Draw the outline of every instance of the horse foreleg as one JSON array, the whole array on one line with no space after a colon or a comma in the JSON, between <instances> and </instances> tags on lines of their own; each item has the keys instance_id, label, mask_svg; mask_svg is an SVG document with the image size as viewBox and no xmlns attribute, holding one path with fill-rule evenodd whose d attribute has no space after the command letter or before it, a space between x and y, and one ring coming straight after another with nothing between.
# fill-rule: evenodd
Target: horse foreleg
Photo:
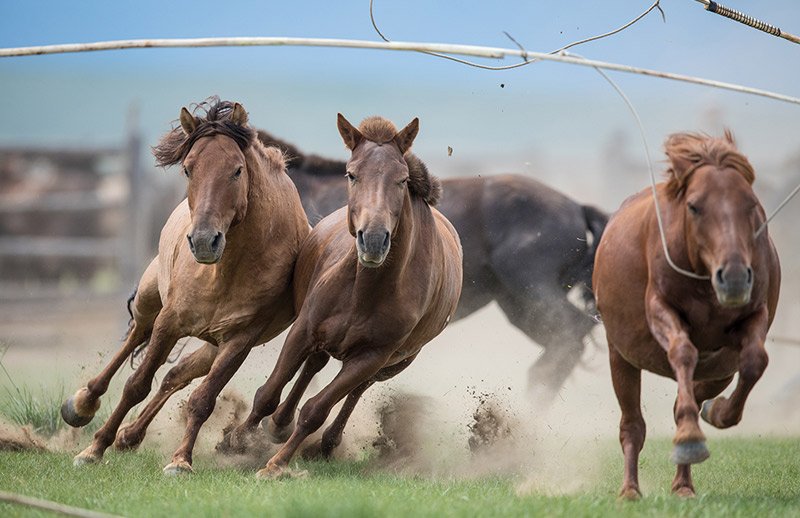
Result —
<instances>
[{"instance_id":1,"label":"horse foreleg","mask_svg":"<svg viewBox=\"0 0 800 518\"><path fill-rule=\"evenodd\" d=\"M677 428L673 442L674 446L670 459L676 464L691 464L703 462L710 456L705 443L705 437L699 426L699 407L694 396L694 374L699 355L697 350L690 340L686 325L673 309L663 302L658 295L648 294L646 312L650 330L654 338L664 349L678 385L678 391L674 411L674 416Z\"/></svg>"},{"instance_id":2,"label":"horse foreleg","mask_svg":"<svg viewBox=\"0 0 800 518\"><path fill-rule=\"evenodd\" d=\"M203 381L191 394L186 407L188 417L182 442L173 455L172 460L163 470L165 474L170 475L181 473L192 472L192 456L193 448L201 427L210 416L213 411L217 397L242 364L248 355L257 338L257 337L233 341L222 346L213 361L211 368Z\"/></svg>"},{"instance_id":3,"label":"horse foreleg","mask_svg":"<svg viewBox=\"0 0 800 518\"><path fill-rule=\"evenodd\" d=\"M617 351L613 345L609 343L609 355L613 387L621 410L620 431L619 438L624 457L624 474L620 497L629 500L638 499L641 495L638 479L638 458L644 444L646 433L646 425L641 412L640 400L641 388L641 371L626 361Z\"/></svg>"},{"instance_id":4,"label":"horse foreleg","mask_svg":"<svg viewBox=\"0 0 800 518\"><path fill-rule=\"evenodd\" d=\"M297 380L292 387L286 399L280 404L272 415L262 421L262 426L265 430L270 441L277 444L285 442L292 433L295 414L299 402L315 375L328 363L330 356L324 352L319 352L308 357Z\"/></svg>"},{"instance_id":5,"label":"horse foreleg","mask_svg":"<svg viewBox=\"0 0 800 518\"><path fill-rule=\"evenodd\" d=\"M195 379L206 375L209 371L217 354L217 347L205 342L201 347L189 355L182 358L179 363L168 371L161 384L159 390L133 422L122 426L117 433L114 445L118 450L136 449L144 439L147 429L155 417L170 397L187 386Z\"/></svg>"},{"instance_id":6,"label":"horse foreleg","mask_svg":"<svg viewBox=\"0 0 800 518\"><path fill-rule=\"evenodd\" d=\"M295 375L309 355L309 346L310 340L303 329L302 323L298 321L290 330L272 372L266 382L256 391L251 411L243 422L226 434L217 446L217 450L224 452L234 452L241 453L246 449L261 420L274 412L278 406L283 389Z\"/></svg>"},{"instance_id":7,"label":"horse foreleg","mask_svg":"<svg viewBox=\"0 0 800 518\"><path fill-rule=\"evenodd\" d=\"M295 430L287 441L281 448L267 463L265 467L257 473L257 478L277 478L284 474L289 462L300 445L309 435L321 427L329 415L334 405L347 395L372 377L381 369L388 359L388 355L370 354L365 356L358 357L344 362L340 371L334 379L316 395L308 400L302 407Z\"/></svg>"},{"instance_id":8,"label":"horse foreleg","mask_svg":"<svg viewBox=\"0 0 800 518\"><path fill-rule=\"evenodd\" d=\"M690 464L677 464L676 474L673 480L672 487L672 492L681 497L687 498L695 496L695 491L692 480ZM730 384L732 377L720 380L700 381L694 382L694 391L696 402L699 404L705 400L716 396L721 392Z\"/></svg>"},{"instance_id":9,"label":"horse foreleg","mask_svg":"<svg viewBox=\"0 0 800 518\"><path fill-rule=\"evenodd\" d=\"M80 427L90 423L100 405L100 397L105 394L112 378L138 346L144 343L150 338L155 320L161 309L161 301L159 295L157 281L158 258L156 257L149 265L142 277L134 297L132 308L133 318L133 324L123 344L106 367L94 378L65 401L61 408L61 414L64 421L71 426Z\"/></svg>"},{"instance_id":10,"label":"horse foreleg","mask_svg":"<svg viewBox=\"0 0 800 518\"><path fill-rule=\"evenodd\" d=\"M704 401L702 408L702 416L705 421L718 428L727 428L738 424L741 420L745 403L750 392L762 375L768 364L768 357L764 344L768 328L768 313L765 305L743 325L743 338L739 355L739 363L737 384L730 398L720 397Z\"/></svg>"},{"instance_id":11,"label":"horse foreleg","mask_svg":"<svg viewBox=\"0 0 800 518\"><path fill-rule=\"evenodd\" d=\"M141 365L132 373L125 384L121 398L117 406L104 424L95 434L91 445L76 456L73 463L77 466L97 462L102 458L104 452L114 441L118 428L131 408L145 399L151 388L152 381L156 371L167 359L170 352L180 336L178 331L169 326L175 317L162 312L157 317L146 353Z\"/></svg>"}]
</instances>

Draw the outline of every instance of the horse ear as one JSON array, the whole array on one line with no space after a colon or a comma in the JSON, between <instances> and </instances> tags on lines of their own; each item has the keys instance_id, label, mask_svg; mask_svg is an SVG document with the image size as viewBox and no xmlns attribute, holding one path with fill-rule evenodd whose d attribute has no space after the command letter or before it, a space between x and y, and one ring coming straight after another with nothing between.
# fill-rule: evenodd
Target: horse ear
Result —
<instances>
[{"instance_id":1,"label":"horse ear","mask_svg":"<svg viewBox=\"0 0 800 518\"><path fill-rule=\"evenodd\" d=\"M402 154L404 154L410 149L417 134L419 129L419 118L414 118L408 125L396 134L393 140L398 146Z\"/></svg>"},{"instance_id":2,"label":"horse ear","mask_svg":"<svg viewBox=\"0 0 800 518\"><path fill-rule=\"evenodd\" d=\"M340 134L347 148L353 151L363 138L362 134L339 112L337 115L337 126Z\"/></svg>"},{"instance_id":3,"label":"horse ear","mask_svg":"<svg viewBox=\"0 0 800 518\"><path fill-rule=\"evenodd\" d=\"M724 137L726 141L735 147L736 146L736 142L731 130L729 128L725 128L724 133Z\"/></svg>"},{"instance_id":4,"label":"horse ear","mask_svg":"<svg viewBox=\"0 0 800 518\"><path fill-rule=\"evenodd\" d=\"M187 136L194 132L196 128L196 121L193 115L184 107L182 107L179 118L181 126L184 132Z\"/></svg>"},{"instance_id":5,"label":"horse ear","mask_svg":"<svg viewBox=\"0 0 800 518\"><path fill-rule=\"evenodd\" d=\"M235 103L232 112L231 117L231 121L235 124L241 126L245 126L248 121L248 115L246 111L242 105L238 103Z\"/></svg>"}]
</instances>

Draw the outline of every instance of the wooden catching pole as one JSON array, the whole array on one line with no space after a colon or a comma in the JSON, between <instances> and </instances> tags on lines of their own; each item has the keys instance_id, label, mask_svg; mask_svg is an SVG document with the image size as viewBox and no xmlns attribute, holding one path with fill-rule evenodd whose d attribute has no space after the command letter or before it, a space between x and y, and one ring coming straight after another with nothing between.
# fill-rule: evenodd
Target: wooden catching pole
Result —
<instances>
[{"instance_id":1,"label":"wooden catching pole","mask_svg":"<svg viewBox=\"0 0 800 518\"><path fill-rule=\"evenodd\" d=\"M0 491L0 502L15 504L37 509L40 509L67 516L72 516L82 518L113 518L118 516L65 505L50 501L26 496L18 494Z\"/></svg>"},{"instance_id":2,"label":"wooden catching pole","mask_svg":"<svg viewBox=\"0 0 800 518\"><path fill-rule=\"evenodd\" d=\"M800 105L800 98L735 84L667 72L587 59L563 53L553 54L516 49L450 44L406 42L380 42L376 41L281 37L238 37L230 38L158 39L126 40L10 48L0 49L0 57L29 56L50 54L143 48L213 47L236 46L297 46L328 47L431 52L499 59L507 56L556 62L636 74L713 87L769 98L793 104Z\"/></svg>"}]
</instances>

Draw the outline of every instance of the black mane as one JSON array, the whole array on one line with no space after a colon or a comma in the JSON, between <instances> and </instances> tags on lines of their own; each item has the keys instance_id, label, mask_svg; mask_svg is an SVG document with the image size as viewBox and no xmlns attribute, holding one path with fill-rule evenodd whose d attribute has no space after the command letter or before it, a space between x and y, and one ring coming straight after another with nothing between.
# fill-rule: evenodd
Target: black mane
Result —
<instances>
[{"instance_id":1,"label":"black mane","mask_svg":"<svg viewBox=\"0 0 800 518\"><path fill-rule=\"evenodd\" d=\"M229 101L220 101L218 97L213 97L208 100L197 105L194 110L194 114L196 125L195 130L188 136L180 126L173 128L170 132L163 136L158 145L152 148L158 166L165 167L181 162L189 152L196 141L200 138L220 134L229 137L234 140L243 152L253 143L257 133L253 128L236 124L230 120L233 111L234 103ZM202 113L206 116L198 116L198 112Z\"/></svg>"},{"instance_id":2,"label":"black mane","mask_svg":"<svg viewBox=\"0 0 800 518\"><path fill-rule=\"evenodd\" d=\"M317 155L306 155L294 145L280 139L263 130L258 130L257 135L262 144L267 147L275 147L283 151L287 159L290 176L292 170L299 170L310 174L322 176L344 176L346 172L346 162L321 157Z\"/></svg>"}]
</instances>

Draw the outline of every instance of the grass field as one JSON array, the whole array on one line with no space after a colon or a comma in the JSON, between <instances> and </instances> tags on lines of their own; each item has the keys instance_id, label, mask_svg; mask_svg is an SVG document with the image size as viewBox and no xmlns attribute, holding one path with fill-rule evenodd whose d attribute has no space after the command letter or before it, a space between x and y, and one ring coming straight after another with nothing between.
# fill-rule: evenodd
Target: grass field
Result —
<instances>
[{"instance_id":1,"label":"grass field","mask_svg":"<svg viewBox=\"0 0 800 518\"><path fill-rule=\"evenodd\" d=\"M80 469L73 468L70 453L0 453L0 490L15 492L94 510L129 516L392 516L725 516L800 516L800 439L745 439L714 439L711 460L695 468L695 483L700 497L683 502L668 493L674 470L667 460L670 444L666 439L649 440L641 457L642 501L631 503L617 501L616 494L621 478L621 455L612 441L602 445L602 477L590 488L564 496L523 491L524 477L440 478L397 474L377 469L370 459L358 462L301 462L299 467L309 471L309 477L274 481L255 480L253 469L219 468L212 457L201 457L195 462L196 474L187 477L167 478L160 473L165 457L152 451L122 454L110 451L101 465ZM0 504L0 516L44 516L48 514L9 504Z\"/></svg>"}]
</instances>

